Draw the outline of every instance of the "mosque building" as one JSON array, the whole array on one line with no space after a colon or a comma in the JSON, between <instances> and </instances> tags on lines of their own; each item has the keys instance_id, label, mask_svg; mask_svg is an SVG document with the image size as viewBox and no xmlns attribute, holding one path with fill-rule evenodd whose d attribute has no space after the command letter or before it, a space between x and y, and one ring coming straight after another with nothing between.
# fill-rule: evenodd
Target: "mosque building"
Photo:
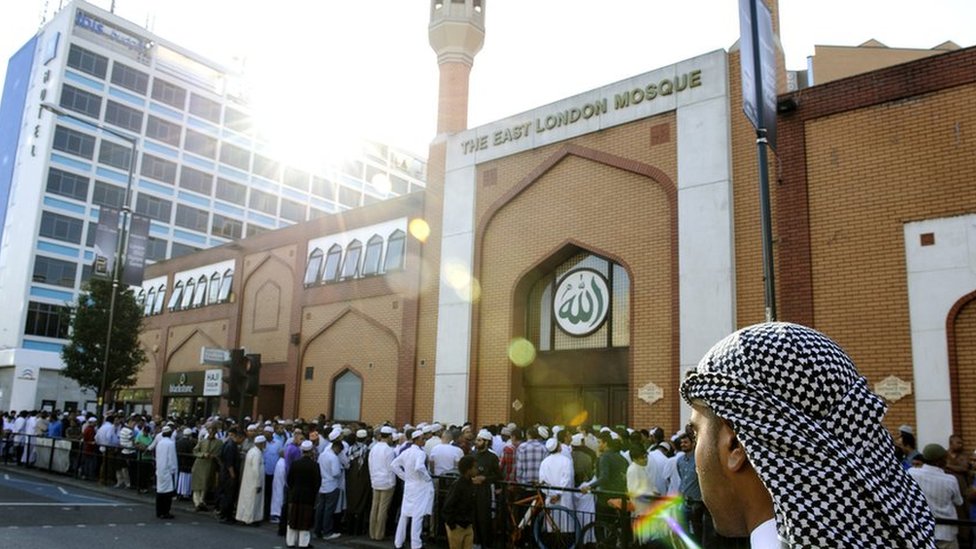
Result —
<instances>
[{"instance_id":1,"label":"mosque building","mask_svg":"<svg viewBox=\"0 0 976 549\"><path fill-rule=\"evenodd\" d=\"M212 367L200 363L201 348L242 348L261 355L262 367L254 413L364 421L520 422L620 424L676 430L688 416L676 391L681 378L717 340L765 317L755 133L742 111L738 46L701 55L474 128L467 128L468 78L486 31L486 0L432 0L428 35L440 68L438 126L429 150L427 186L423 191L273 231L149 266L143 290L182 287L181 297L148 311L141 338L150 358L134 388L156 410L227 410L225 401L188 386ZM976 141L971 130L976 124L976 48L950 50L787 93L783 76L778 103L779 146L769 162L779 320L801 322L826 332L850 353L873 389L888 400L888 425L916 424L920 441L944 441L953 430L975 440L976 314ZM229 269L236 273L226 301L200 298L201 286ZM773 26L778 33L777 2L771 2Z\"/></svg>"}]
</instances>

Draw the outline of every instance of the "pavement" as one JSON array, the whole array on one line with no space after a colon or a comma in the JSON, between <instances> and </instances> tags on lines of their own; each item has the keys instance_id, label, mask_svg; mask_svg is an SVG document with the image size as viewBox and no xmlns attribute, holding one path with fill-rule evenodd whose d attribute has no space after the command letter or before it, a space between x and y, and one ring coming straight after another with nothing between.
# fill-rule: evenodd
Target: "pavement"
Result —
<instances>
[{"instance_id":1,"label":"pavement","mask_svg":"<svg viewBox=\"0 0 976 549\"><path fill-rule=\"evenodd\" d=\"M35 549L51 549L63 547L97 547L127 545L150 549L172 549L181 545L202 548L212 547L226 549L285 548L284 538L277 536L277 525L264 523L254 526L221 524L213 514L196 512L190 502L174 501L172 512L176 518L170 521L155 518L155 493L140 494L135 489L120 489L41 470L3 464L0 471L0 548ZM315 548L388 548L393 547L392 538L376 542L367 537L344 536L334 541L312 540Z\"/></svg>"}]
</instances>

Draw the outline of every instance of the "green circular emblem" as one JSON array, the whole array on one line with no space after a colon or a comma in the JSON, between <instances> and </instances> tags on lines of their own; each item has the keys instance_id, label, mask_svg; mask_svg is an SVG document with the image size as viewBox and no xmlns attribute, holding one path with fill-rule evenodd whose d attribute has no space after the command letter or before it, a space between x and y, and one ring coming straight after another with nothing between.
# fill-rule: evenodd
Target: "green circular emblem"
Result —
<instances>
[{"instance_id":1,"label":"green circular emblem","mask_svg":"<svg viewBox=\"0 0 976 549\"><path fill-rule=\"evenodd\" d=\"M606 320L610 304L610 292L606 279L598 271L588 268L580 268L565 274L557 286L553 298L553 314L557 324L565 333L575 337L586 336L598 330Z\"/></svg>"}]
</instances>

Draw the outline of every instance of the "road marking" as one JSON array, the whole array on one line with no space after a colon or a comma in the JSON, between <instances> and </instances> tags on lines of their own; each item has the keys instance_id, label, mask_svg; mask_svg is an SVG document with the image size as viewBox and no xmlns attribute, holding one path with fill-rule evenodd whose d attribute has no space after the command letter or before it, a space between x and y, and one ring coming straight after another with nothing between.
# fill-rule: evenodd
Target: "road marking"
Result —
<instances>
[{"instance_id":1,"label":"road marking","mask_svg":"<svg viewBox=\"0 0 976 549\"><path fill-rule=\"evenodd\" d=\"M66 491L63 487L57 486L58 490L63 494L66 495L68 494L67 489Z\"/></svg>"},{"instance_id":2,"label":"road marking","mask_svg":"<svg viewBox=\"0 0 976 549\"><path fill-rule=\"evenodd\" d=\"M87 526L83 524L77 524L76 527L80 528L84 528Z\"/></svg>"}]
</instances>

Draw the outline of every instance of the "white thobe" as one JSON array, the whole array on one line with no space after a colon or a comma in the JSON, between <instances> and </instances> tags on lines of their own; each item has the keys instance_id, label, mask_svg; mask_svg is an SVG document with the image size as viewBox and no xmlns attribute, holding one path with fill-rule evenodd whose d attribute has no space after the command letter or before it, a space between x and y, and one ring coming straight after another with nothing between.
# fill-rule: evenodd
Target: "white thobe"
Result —
<instances>
[{"instance_id":1,"label":"white thobe","mask_svg":"<svg viewBox=\"0 0 976 549\"><path fill-rule=\"evenodd\" d=\"M556 488L572 488L574 481L574 470L572 460L561 453L561 452L549 454L541 463L539 470L539 482L551 488L544 489L547 505L559 505L569 509L571 513L554 513L559 528L564 532L572 532L572 513L575 506L573 494ZM551 499L558 495L558 500L554 503Z\"/></svg>"},{"instance_id":2,"label":"white thobe","mask_svg":"<svg viewBox=\"0 0 976 549\"><path fill-rule=\"evenodd\" d=\"M176 477L178 473L178 467L175 443L170 437L162 437L155 447L156 473L156 492L159 494L171 493L176 491Z\"/></svg>"},{"instance_id":3,"label":"white thobe","mask_svg":"<svg viewBox=\"0 0 976 549\"><path fill-rule=\"evenodd\" d=\"M280 517L284 501L283 500L286 483L286 473L285 460L283 457L279 457L276 463L273 476L272 493L270 515L273 517Z\"/></svg>"},{"instance_id":4,"label":"white thobe","mask_svg":"<svg viewBox=\"0 0 976 549\"><path fill-rule=\"evenodd\" d=\"M263 494L265 477L264 472L263 451L256 446L252 446L247 452L241 476L241 481L235 519L248 525L262 519L264 512L264 499Z\"/></svg>"},{"instance_id":5,"label":"white thobe","mask_svg":"<svg viewBox=\"0 0 976 549\"><path fill-rule=\"evenodd\" d=\"M434 487L426 467L425 461L426 455L421 448L412 445L391 461L391 467L395 474L404 481L404 490L401 508L401 514L409 517L420 518L431 513L433 503Z\"/></svg>"}]
</instances>

